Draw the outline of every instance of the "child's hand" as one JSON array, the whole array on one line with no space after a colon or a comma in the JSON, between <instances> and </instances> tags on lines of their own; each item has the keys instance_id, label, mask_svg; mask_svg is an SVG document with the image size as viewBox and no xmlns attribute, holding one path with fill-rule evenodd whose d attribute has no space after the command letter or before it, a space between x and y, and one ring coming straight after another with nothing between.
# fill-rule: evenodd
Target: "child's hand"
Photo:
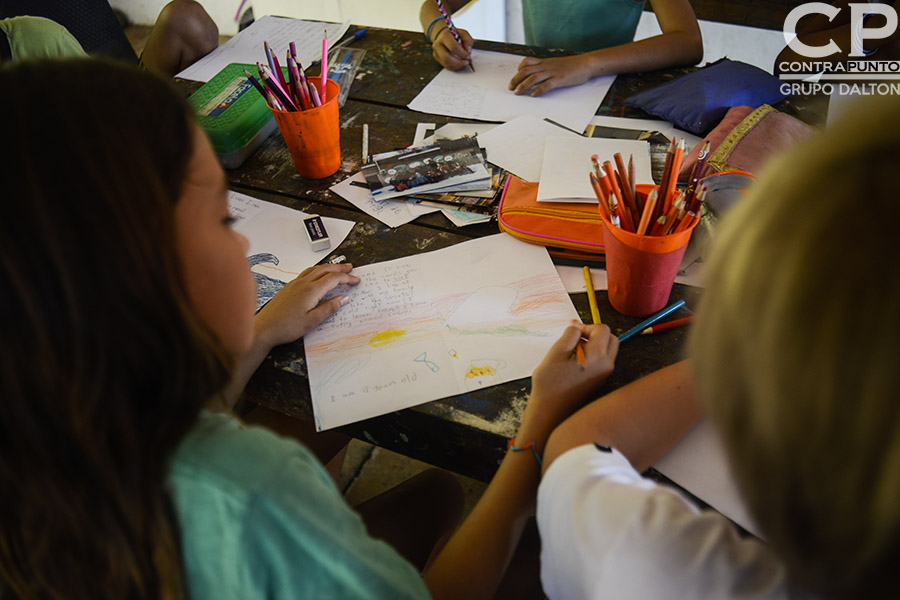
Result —
<instances>
[{"instance_id":1,"label":"child's hand","mask_svg":"<svg viewBox=\"0 0 900 600\"><path fill-rule=\"evenodd\" d=\"M264 339L270 347L295 341L340 309L348 300L346 295L338 295L322 303L322 298L340 284L357 285L361 279L349 273L353 266L349 264L327 264L308 268L278 291L259 313L256 318L256 330L259 337Z\"/></svg>"},{"instance_id":2,"label":"child's hand","mask_svg":"<svg viewBox=\"0 0 900 600\"><path fill-rule=\"evenodd\" d=\"M531 396L526 412L531 411L543 424L554 427L588 400L613 371L618 348L618 338L612 335L607 325L586 325L573 321L573 325L567 328L559 339L551 348L532 376ZM576 355L576 346L583 336L589 341L581 341L585 358L584 368L580 364Z\"/></svg>"},{"instance_id":3,"label":"child's hand","mask_svg":"<svg viewBox=\"0 0 900 600\"><path fill-rule=\"evenodd\" d=\"M593 77L591 58L583 54L574 56L543 59L528 57L521 61L518 72L510 81L509 88L517 95L529 94L533 96L537 96L557 88L579 85L586 82Z\"/></svg>"},{"instance_id":4,"label":"child's hand","mask_svg":"<svg viewBox=\"0 0 900 600\"><path fill-rule=\"evenodd\" d=\"M474 45L474 40L467 30L456 28L463 45L458 44L448 27L441 30L432 44L433 54L434 59L441 65L450 70L459 70L463 68L468 67L471 56L471 51Z\"/></svg>"}]
</instances>

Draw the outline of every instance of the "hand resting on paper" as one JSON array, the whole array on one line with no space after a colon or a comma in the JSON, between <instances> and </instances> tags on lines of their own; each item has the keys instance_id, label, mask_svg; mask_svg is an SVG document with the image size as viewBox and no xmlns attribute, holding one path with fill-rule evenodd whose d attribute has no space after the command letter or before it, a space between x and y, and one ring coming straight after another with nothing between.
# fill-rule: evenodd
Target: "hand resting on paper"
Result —
<instances>
[{"instance_id":1,"label":"hand resting on paper","mask_svg":"<svg viewBox=\"0 0 900 600\"><path fill-rule=\"evenodd\" d=\"M582 405L593 398L598 389L612 373L619 346L617 337L612 335L607 325L585 325L574 321L551 348L533 373L530 399L526 411L539 415L539 419L553 428ZM575 355L577 344L582 337L588 340L582 341L585 358L583 369Z\"/></svg>"},{"instance_id":2,"label":"hand resting on paper","mask_svg":"<svg viewBox=\"0 0 900 600\"><path fill-rule=\"evenodd\" d=\"M533 57L525 57L519 65L518 72L514 75L509 84L509 89L514 91L516 95L528 94L532 96L539 96L551 90L562 87L576 86L586 82L594 76L591 56L584 54L572 56L542 59Z\"/></svg>"},{"instance_id":3,"label":"hand resting on paper","mask_svg":"<svg viewBox=\"0 0 900 600\"><path fill-rule=\"evenodd\" d=\"M432 44L433 56L436 61L444 67L450 70L458 70L468 67L470 63L471 51L474 45L474 40L467 30L456 28L463 43L461 47L448 28L444 28L440 32Z\"/></svg>"},{"instance_id":4,"label":"hand resting on paper","mask_svg":"<svg viewBox=\"0 0 900 600\"><path fill-rule=\"evenodd\" d=\"M226 407L233 407L249 379L274 346L296 341L327 318L337 312L349 299L344 295L338 295L322 303L325 295L341 284L356 285L361 279L351 274L352 264L327 264L308 268L278 291L255 317L255 337L251 348L237 360L231 381L224 391L221 400Z\"/></svg>"},{"instance_id":5,"label":"hand resting on paper","mask_svg":"<svg viewBox=\"0 0 900 600\"><path fill-rule=\"evenodd\" d=\"M339 295L322 302L325 295L341 284L356 285L361 280L350 273L352 264L327 264L308 268L278 291L256 316L255 326L257 339L269 348L297 340L340 309L350 299L344 295Z\"/></svg>"}]
</instances>

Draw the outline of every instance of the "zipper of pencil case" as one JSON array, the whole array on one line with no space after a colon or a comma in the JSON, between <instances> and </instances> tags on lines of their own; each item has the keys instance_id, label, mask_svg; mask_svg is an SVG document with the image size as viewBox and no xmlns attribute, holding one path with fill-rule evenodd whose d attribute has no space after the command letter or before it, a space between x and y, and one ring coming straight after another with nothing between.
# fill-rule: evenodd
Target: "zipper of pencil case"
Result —
<instances>
[{"instance_id":1,"label":"zipper of pencil case","mask_svg":"<svg viewBox=\"0 0 900 600\"><path fill-rule=\"evenodd\" d=\"M517 207L513 208L505 208L506 214L520 214L531 215L554 218L561 220L573 221L587 223L601 223L602 219L599 214L594 215L589 213L562 209Z\"/></svg>"},{"instance_id":2,"label":"zipper of pencil case","mask_svg":"<svg viewBox=\"0 0 900 600\"><path fill-rule=\"evenodd\" d=\"M540 245L551 245L576 249L586 250L589 248L601 253L605 249L604 244L600 243L588 242L555 236L543 235L536 235L515 227L511 226L502 218L498 216L498 221L502 229L514 235L520 239Z\"/></svg>"}]
</instances>

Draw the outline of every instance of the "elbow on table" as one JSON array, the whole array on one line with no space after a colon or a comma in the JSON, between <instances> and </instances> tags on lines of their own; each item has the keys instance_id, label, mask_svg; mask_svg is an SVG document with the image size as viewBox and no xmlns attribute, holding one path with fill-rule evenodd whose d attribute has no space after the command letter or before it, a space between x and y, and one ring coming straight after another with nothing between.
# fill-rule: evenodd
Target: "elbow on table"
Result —
<instances>
[{"instance_id":1,"label":"elbow on table","mask_svg":"<svg viewBox=\"0 0 900 600\"><path fill-rule=\"evenodd\" d=\"M692 66L700 63L703 59L704 54L703 47L702 37L699 30L694 34L687 33L683 42L683 54L684 58L683 63L684 66Z\"/></svg>"}]
</instances>

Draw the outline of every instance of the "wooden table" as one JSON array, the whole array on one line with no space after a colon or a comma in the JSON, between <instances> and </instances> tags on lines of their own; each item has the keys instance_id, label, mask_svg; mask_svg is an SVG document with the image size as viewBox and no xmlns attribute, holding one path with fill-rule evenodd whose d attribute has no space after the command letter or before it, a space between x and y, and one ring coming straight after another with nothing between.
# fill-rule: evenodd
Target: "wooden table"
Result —
<instances>
[{"instance_id":1,"label":"wooden table","mask_svg":"<svg viewBox=\"0 0 900 600\"><path fill-rule=\"evenodd\" d=\"M423 35L404 31L373 28L353 46L368 50L340 116L342 166L331 178L313 181L300 178L279 133L274 133L240 168L228 171L229 186L238 191L306 212L350 220L357 223L346 240L335 252L345 255L353 265L363 265L436 249L498 232L497 222L456 228L440 213L430 214L392 230L329 191L330 187L359 171L361 164L361 130L364 123L369 125L369 152L376 153L410 145L418 122L444 123L463 120L414 112L405 107L440 70ZM506 450L506 440L515 433L529 395L530 379L522 379L407 409L340 428L342 432L425 462L485 481L491 478ZM310 392L302 341L275 349L246 387L247 399L302 419L311 419ZM682 358L686 329L682 328L651 336L637 337L621 346L616 368L603 391L612 390ZM616 116L649 117L641 111L624 107L623 98L689 72L690 68L618 77L597 114ZM821 122L825 108L821 100L781 102L778 107L810 123ZM597 293L604 321L618 334L640 321L617 313L609 305L606 292ZM564 54L512 44L478 42L478 48L538 57ZM685 299L689 308L696 307L700 290L675 284L671 299ZM586 293L571 295L575 306L586 323L590 318ZM178 82L187 93L200 86L194 82Z\"/></svg>"}]
</instances>

